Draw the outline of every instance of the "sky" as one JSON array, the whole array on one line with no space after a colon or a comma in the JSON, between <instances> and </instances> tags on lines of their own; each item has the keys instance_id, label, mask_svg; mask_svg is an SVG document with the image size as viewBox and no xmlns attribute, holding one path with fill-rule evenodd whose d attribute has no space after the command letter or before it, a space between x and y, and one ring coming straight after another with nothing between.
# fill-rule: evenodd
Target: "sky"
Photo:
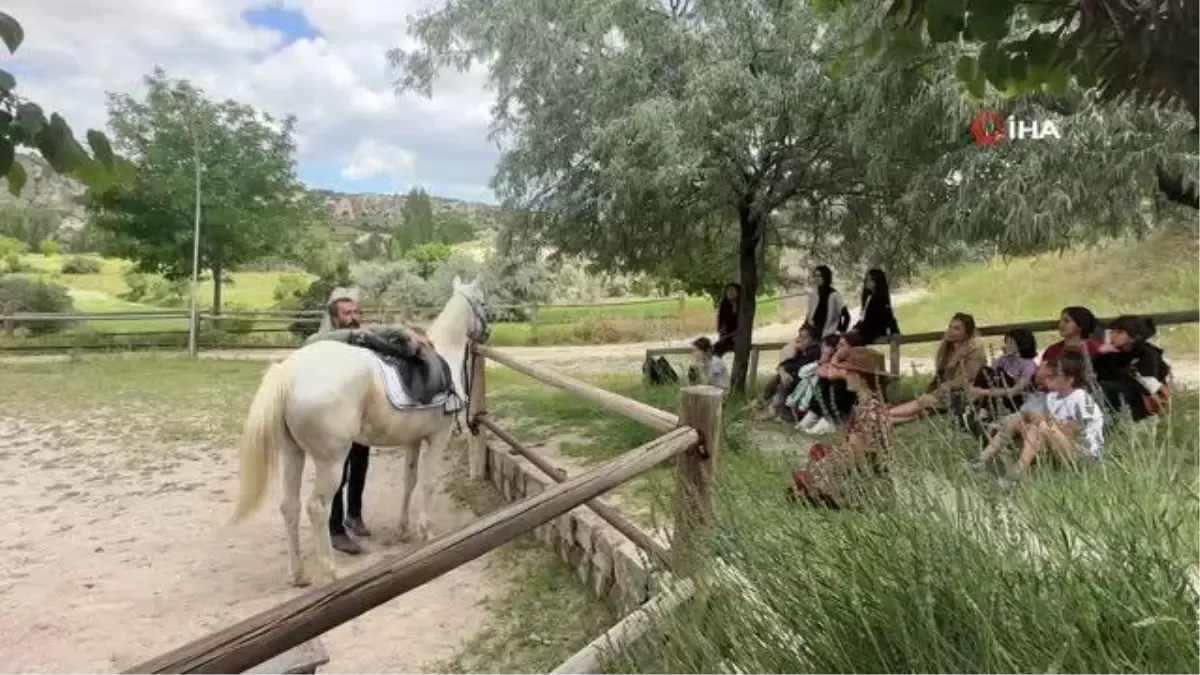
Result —
<instances>
[{"instance_id":1,"label":"sky","mask_svg":"<svg viewBox=\"0 0 1200 675\"><path fill-rule=\"evenodd\" d=\"M407 32L408 18L431 6L431 0L9 0L3 9L23 24L27 38L16 54L0 65L17 76L19 94L63 115L79 135L105 125L105 92L144 94L142 78L159 65L173 78L187 78L217 99L233 98L280 117L291 114L298 118L298 173L309 186L353 193L395 193L421 186L433 195L489 203L497 201L488 184L500 151L487 137L491 98L483 71L444 73L435 83L432 99L395 93L385 51L412 44Z\"/></svg>"}]
</instances>

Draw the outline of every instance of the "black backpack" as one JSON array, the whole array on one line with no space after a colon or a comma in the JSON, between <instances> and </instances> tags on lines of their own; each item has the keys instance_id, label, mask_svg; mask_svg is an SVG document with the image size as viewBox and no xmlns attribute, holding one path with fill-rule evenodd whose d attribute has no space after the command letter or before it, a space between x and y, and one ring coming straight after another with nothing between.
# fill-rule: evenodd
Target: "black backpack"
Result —
<instances>
[{"instance_id":1,"label":"black backpack","mask_svg":"<svg viewBox=\"0 0 1200 675\"><path fill-rule=\"evenodd\" d=\"M647 356L642 367L644 378L650 385L659 385L674 384L679 382L679 375L665 357L660 356L656 358Z\"/></svg>"}]
</instances>

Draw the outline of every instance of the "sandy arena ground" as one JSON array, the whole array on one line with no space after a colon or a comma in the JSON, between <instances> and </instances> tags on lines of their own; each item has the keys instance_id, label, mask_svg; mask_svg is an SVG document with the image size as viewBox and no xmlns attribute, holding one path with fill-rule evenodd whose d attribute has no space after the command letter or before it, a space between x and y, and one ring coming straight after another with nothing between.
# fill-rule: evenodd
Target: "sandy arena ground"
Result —
<instances>
[{"instance_id":1,"label":"sandy arena ground","mask_svg":"<svg viewBox=\"0 0 1200 675\"><path fill-rule=\"evenodd\" d=\"M161 652L284 601L298 592L287 584L285 546L275 498L243 525L228 530L221 526L231 511L236 479L228 448L178 444L149 462L134 459L105 427L120 420L91 419L52 425L37 425L0 415L0 488L5 496L0 517L0 655L0 672L118 672ZM322 639L332 659L323 673L421 672L456 654L462 642L475 634L487 620L486 599L503 588L506 575L485 556L324 635ZM388 487L402 484L399 459L377 453L372 458L366 497L366 520L376 531L371 554L358 559L338 554L343 571L377 561L379 553L405 550L394 538L399 510ZM443 493L435 499L434 518L437 536L458 528L474 519ZM302 529L303 546L310 546L307 524Z\"/></svg>"}]
</instances>

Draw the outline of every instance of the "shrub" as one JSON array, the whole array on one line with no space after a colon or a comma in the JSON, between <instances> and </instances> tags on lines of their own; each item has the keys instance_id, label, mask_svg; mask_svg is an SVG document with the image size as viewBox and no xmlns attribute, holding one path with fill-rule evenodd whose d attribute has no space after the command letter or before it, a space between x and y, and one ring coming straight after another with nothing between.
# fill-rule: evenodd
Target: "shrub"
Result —
<instances>
[{"instance_id":1,"label":"shrub","mask_svg":"<svg viewBox=\"0 0 1200 675\"><path fill-rule=\"evenodd\" d=\"M100 261L86 256L73 256L64 260L61 267L61 271L65 274L80 275L84 275L99 274L102 270L102 265Z\"/></svg>"},{"instance_id":2,"label":"shrub","mask_svg":"<svg viewBox=\"0 0 1200 675\"><path fill-rule=\"evenodd\" d=\"M221 317L211 321L212 329L220 332L239 335L251 332L255 325L254 319L245 317ZM222 311L234 314L253 311L246 306L239 303L226 303Z\"/></svg>"},{"instance_id":3,"label":"shrub","mask_svg":"<svg viewBox=\"0 0 1200 675\"><path fill-rule=\"evenodd\" d=\"M278 308L285 310L299 310L299 299L312 283L304 274L290 273L281 274L273 291L273 298Z\"/></svg>"},{"instance_id":4,"label":"shrub","mask_svg":"<svg viewBox=\"0 0 1200 675\"><path fill-rule=\"evenodd\" d=\"M0 278L0 314L5 315L16 313L59 313L70 312L73 308L73 301L69 294L67 287L37 279L31 279L15 277ZM33 334L43 334L63 330L69 326L69 322L55 321L23 321L4 326L8 330L23 327Z\"/></svg>"},{"instance_id":5,"label":"shrub","mask_svg":"<svg viewBox=\"0 0 1200 675\"><path fill-rule=\"evenodd\" d=\"M51 257L61 255L62 248L58 241L51 239L43 239L39 245L39 252L46 257Z\"/></svg>"},{"instance_id":6,"label":"shrub","mask_svg":"<svg viewBox=\"0 0 1200 675\"><path fill-rule=\"evenodd\" d=\"M25 250L25 245L17 239L8 236L0 235L0 271L15 272L22 271L23 267L20 256Z\"/></svg>"},{"instance_id":7,"label":"shrub","mask_svg":"<svg viewBox=\"0 0 1200 675\"><path fill-rule=\"evenodd\" d=\"M168 280L156 275L152 275L138 272L131 267L122 273L122 278L127 290L120 294L120 298L133 302L145 303L168 307L177 307L182 305L184 300L188 296L189 283L187 279Z\"/></svg>"}]
</instances>

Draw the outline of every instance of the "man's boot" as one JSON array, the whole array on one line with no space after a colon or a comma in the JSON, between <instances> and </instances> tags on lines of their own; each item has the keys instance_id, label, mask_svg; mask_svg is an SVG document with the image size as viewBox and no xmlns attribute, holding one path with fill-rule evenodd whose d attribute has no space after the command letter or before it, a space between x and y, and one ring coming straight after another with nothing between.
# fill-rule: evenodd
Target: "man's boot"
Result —
<instances>
[{"instance_id":1,"label":"man's boot","mask_svg":"<svg viewBox=\"0 0 1200 675\"><path fill-rule=\"evenodd\" d=\"M358 555L363 553L363 548L352 538L346 533L331 534L331 539L332 547L336 550L349 555Z\"/></svg>"}]
</instances>

